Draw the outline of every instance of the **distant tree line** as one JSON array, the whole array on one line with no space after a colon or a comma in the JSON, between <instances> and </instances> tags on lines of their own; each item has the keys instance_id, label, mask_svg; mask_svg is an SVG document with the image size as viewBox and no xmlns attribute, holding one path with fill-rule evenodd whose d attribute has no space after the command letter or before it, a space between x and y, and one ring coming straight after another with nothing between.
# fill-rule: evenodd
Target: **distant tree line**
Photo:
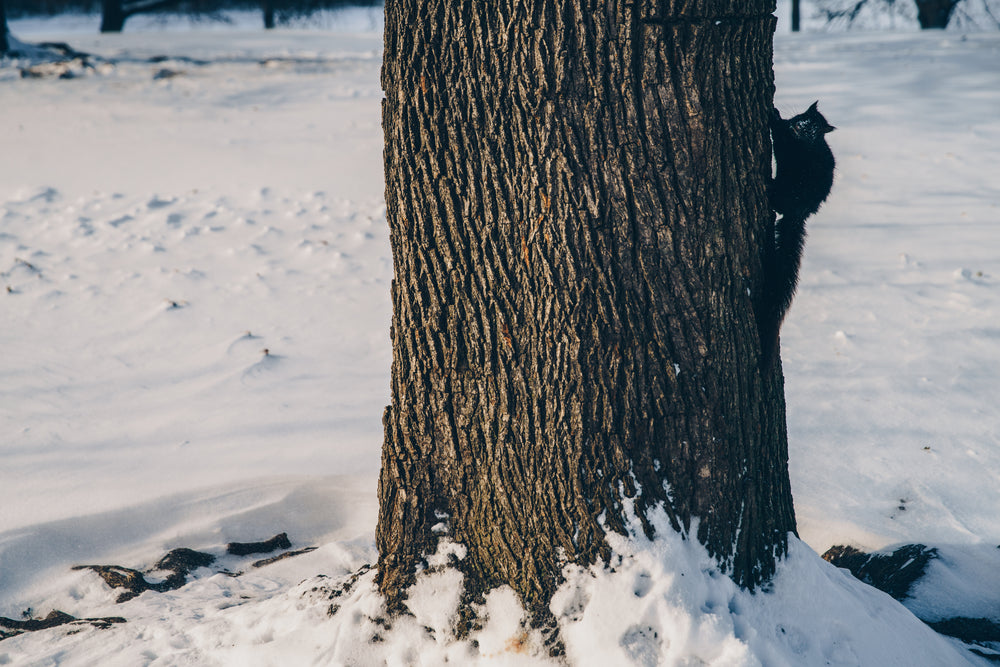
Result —
<instances>
[{"instance_id":1,"label":"distant tree line","mask_svg":"<svg viewBox=\"0 0 1000 667\"><path fill-rule=\"evenodd\" d=\"M972 12L977 10L987 21L999 27L1000 0L817 0L816 4L821 16L824 16L829 24L841 24L849 26L859 19L864 12L891 14L913 11L905 5L910 4L916 11L916 17L921 29L944 29L954 22L956 18L968 26L980 23L979 27L985 27L973 17ZM795 21L795 7L799 0L793 0L793 25Z\"/></svg>"},{"instance_id":2,"label":"distant tree line","mask_svg":"<svg viewBox=\"0 0 1000 667\"><path fill-rule=\"evenodd\" d=\"M265 28L272 28L293 19L307 16L320 10L348 6L372 6L381 4L380 0L0 0L0 8L5 1L7 11L11 17L38 15L54 15L64 13L101 13L101 32L120 32L129 17L140 13L165 12L186 14L206 19L222 19L222 12L226 10L260 10Z\"/></svg>"}]
</instances>

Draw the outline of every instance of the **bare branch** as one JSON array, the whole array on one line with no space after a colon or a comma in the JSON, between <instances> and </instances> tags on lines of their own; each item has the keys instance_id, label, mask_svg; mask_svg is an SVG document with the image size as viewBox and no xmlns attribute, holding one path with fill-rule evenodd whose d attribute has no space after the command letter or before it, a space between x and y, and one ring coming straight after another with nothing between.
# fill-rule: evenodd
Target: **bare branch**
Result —
<instances>
[{"instance_id":1,"label":"bare branch","mask_svg":"<svg viewBox=\"0 0 1000 667\"><path fill-rule=\"evenodd\" d=\"M123 3L122 10L128 16L139 13L142 13L164 8L178 4L178 0L137 0L127 3Z\"/></svg>"},{"instance_id":2,"label":"bare branch","mask_svg":"<svg viewBox=\"0 0 1000 667\"><path fill-rule=\"evenodd\" d=\"M824 9L823 12L826 17L828 23L832 23L841 20L845 22L849 25L853 23L861 11L867 5L869 0L858 0L857 2L842 9Z\"/></svg>"}]
</instances>

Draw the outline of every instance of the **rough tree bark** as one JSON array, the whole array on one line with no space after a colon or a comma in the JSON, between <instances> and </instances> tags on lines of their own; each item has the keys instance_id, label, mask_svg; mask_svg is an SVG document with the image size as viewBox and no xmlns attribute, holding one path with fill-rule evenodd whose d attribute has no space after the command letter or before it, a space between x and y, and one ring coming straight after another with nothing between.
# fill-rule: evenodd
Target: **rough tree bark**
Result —
<instances>
[{"instance_id":1,"label":"rough tree bark","mask_svg":"<svg viewBox=\"0 0 1000 667\"><path fill-rule=\"evenodd\" d=\"M783 385L779 363L761 372L754 299L762 280L763 241L772 239L774 216L766 201L771 151L766 121L773 102L773 0L628 1L624 0L392 0L386 3L386 36L383 68L386 194L394 258L392 402L384 414L385 437L379 491L379 585L393 606L399 605L421 559L445 533L468 549L461 563L469 596L508 583L536 615L543 615L566 560L587 564L609 555L604 530L623 531L626 509L633 500L648 533L645 510L664 503L675 529L696 535L734 580L750 589L770 577L795 525L788 477Z\"/></svg>"}]
</instances>

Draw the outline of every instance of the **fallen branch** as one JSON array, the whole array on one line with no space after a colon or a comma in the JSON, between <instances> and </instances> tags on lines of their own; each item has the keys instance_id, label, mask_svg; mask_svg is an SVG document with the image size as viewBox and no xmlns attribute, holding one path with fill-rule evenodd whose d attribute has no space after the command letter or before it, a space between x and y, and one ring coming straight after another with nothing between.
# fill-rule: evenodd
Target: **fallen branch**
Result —
<instances>
[{"instance_id":1,"label":"fallen branch","mask_svg":"<svg viewBox=\"0 0 1000 667\"><path fill-rule=\"evenodd\" d=\"M311 552L317 549L317 547L307 547L302 549L293 551L289 551L270 558L259 560L253 563L252 562L252 567L257 568L262 567L287 558Z\"/></svg>"},{"instance_id":2,"label":"fallen branch","mask_svg":"<svg viewBox=\"0 0 1000 667\"><path fill-rule=\"evenodd\" d=\"M821 557L839 567L847 569L857 578L887 593L897 600L906 599L914 582L923 576L930 561L938 557L938 550L921 544L911 544L900 547L890 554L866 553L849 546L835 546L826 551Z\"/></svg>"},{"instance_id":3,"label":"fallen branch","mask_svg":"<svg viewBox=\"0 0 1000 667\"><path fill-rule=\"evenodd\" d=\"M227 545L227 553L234 555L240 556L261 553L269 553L279 549L289 549L291 545L286 533L283 532L265 541L244 543L232 542Z\"/></svg>"},{"instance_id":4,"label":"fallen branch","mask_svg":"<svg viewBox=\"0 0 1000 667\"><path fill-rule=\"evenodd\" d=\"M75 625L90 625L99 629L106 629L114 624L125 623L126 619L119 617L87 618L79 619L59 610L53 610L43 619L29 619L20 621L0 616L0 641L25 633L48 629L68 624Z\"/></svg>"},{"instance_id":5,"label":"fallen branch","mask_svg":"<svg viewBox=\"0 0 1000 667\"><path fill-rule=\"evenodd\" d=\"M73 566L73 570L89 569L98 574L109 587L126 589L117 598L116 603L123 603L136 597L147 590L162 592L179 589L187 583L187 574L194 569L210 565L216 560L213 555L186 548L179 548L171 551L158 561L156 565L146 572L167 571L171 573L163 581L150 583L140 571L115 565L85 565Z\"/></svg>"}]
</instances>

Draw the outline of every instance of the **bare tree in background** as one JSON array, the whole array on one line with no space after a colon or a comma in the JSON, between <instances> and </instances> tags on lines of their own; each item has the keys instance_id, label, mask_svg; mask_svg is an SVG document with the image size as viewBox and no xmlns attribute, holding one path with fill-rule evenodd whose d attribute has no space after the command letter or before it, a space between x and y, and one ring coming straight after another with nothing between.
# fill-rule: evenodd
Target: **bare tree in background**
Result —
<instances>
[{"instance_id":1,"label":"bare tree in background","mask_svg":"<svg viewBox=\"0 0 1000 667\"><path fill-rule=\"evenodd\" d=\"M922 29L945 28L948 24L955 7L959 4L960 0L914 0L918 10L918 20Z\"/></svg>"},{"instance_id":2,"label":"bare tree in background","mask_svg":"<svg viewBox=\"0 0 1000 667\"><path fill-rule=\"evenodd\" d=\"M966 25L973 25L977 22L972 16L973 0L817 0L816 4L821 16L825 17L828 23L852 25L866 14L908 14L912 20L915 9L915 17L922 29L943 29L949 26L956 17L960 17ZM1000 22L997 18L997 8L998 0L975 0L988 26L1000 27Z\"/></svg>"},{"instance_id":3,"label":"bare tree in background","mask_svg":"<svg viewBox=\"0 0 1000 667\"><path fill-rule=\"evenodd\" d=\"M6 18L6 12L4 0L0 0L0 54L5 54L9 49L7 21Z\"/></svg>"},{"instance_id":4,"label":"bare tree in background","mask_svg":"<svg viewBox=\"0 0 1000 667\"><path fill-rule=\"evenodd\" d=\"M350 6L374 6L379 4L379 0L100 0L101 16L101 32L121 32L128 18L138 14L167 10L173 13L187 16L193 20L226 22L231 19L226 15L228 10L245 10L256 5L260 8L263 17L264 27L269 29L292 20L307 20L320 12ZM95 3L91 0L7 0L7 8L12 15L52 15L64 12L91 12Z\"/></svg>"},{"instance_id":5,"label":"bare tree in background","mask_svg":"<svg viewBox=\"0 0 1000 667\"><path fill-rule=\"evenodd\" d=\"M398 610L419 565L445 535L467 547L461 563L469 602L498 585L509 584L538 619L544 619L565 562L589 564L609 557L605 531L624 532L632 503L647 534L654 533L648 512L663 507L674 529L698 538L736 582L751 589L770 578L795 526L788 474L783 385L779 363L761 370L755 307L762 292L764 244L773 242L773 213L767 201L771 151L767 123L773 100L773 0L696 0L685 3L643 3L624 0L395 0L387 5L383 77L386 195L394 260L392 402L385 412L378 529L379 587Z\"/></svg>"},{"instance_id":6,"label":"bare tree in background","mask_svg":"<svg viewBox=\"0 0 1000 667\"><path fill-rule=\"evenodd\" d=\"M264 20L265 29L271 29L280 24L285 24L298 19L304 19L314 15L321 11L339 8L346 6L374 6L379 4L379 0L261 0L261 4Z\"/></svg>"},{"instance_id":7,"label":"bare tree in background","mask_svg":"<svg viewBox=\"0 0 1000 667\"><path fill-rule=\"evenodd\" d=\"M273 0L261 0L261 6L263 17L263 21L265 29L273 29L275 26L275 9Z\"/></svg>"},{"instance_id":8,"label":"bare tree in background","mask_svg":"<svg viewBox=\"0 0 1000 667\"><path fill-rule=\"evenodd\" d=\"M121 32L127 19L136 14L154 11L176 5L179 0L102 0L102 19L100 29L101 33L116 32Z\"/></svg>"}]
</instances>

